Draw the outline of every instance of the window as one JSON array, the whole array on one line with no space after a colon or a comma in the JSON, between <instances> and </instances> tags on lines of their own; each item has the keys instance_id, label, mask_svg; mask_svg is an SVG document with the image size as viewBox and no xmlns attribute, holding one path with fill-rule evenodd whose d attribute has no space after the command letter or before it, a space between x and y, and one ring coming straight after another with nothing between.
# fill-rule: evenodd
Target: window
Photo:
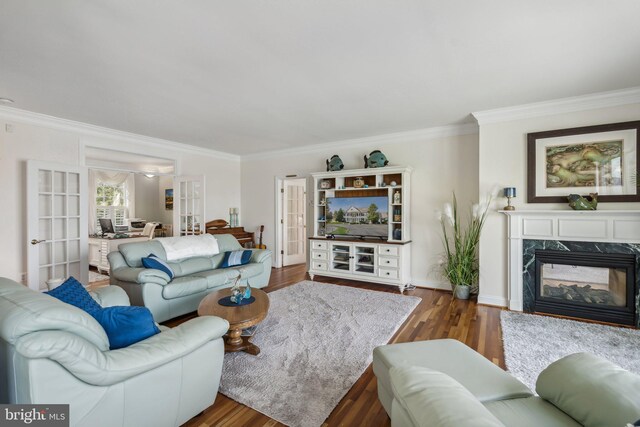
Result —
<instances>
[{"instance_id":1,"label":"window","mask_svg":"<svg viewBox=\"0 0 640 427\"><path fill-rule=\"evenodd\" d=\"M99 218L108 218L112 220L114 226L125 226L128 215L127 196L127 181L116 185L98 182L96 188L96 228L100 231Z\"/></svg>"}]
</instances>

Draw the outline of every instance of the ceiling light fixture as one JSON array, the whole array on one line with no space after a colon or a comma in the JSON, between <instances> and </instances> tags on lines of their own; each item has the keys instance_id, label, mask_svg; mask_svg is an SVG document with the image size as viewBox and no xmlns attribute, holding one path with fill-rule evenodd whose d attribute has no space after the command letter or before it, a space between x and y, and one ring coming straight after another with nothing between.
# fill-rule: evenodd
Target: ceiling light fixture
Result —
<instances>
[{"instance_id":1,"label":"ceiling light fixture","mask_svg":"<svg viewBox=\"0 0 640 427\"><path fill-rule=\"evenodd\" d=\"M0 97L0 102L3 103L11 104L15 102L13 99L8 98Z\"/></svg>"},{"instance_id":2,"label":"ceiling light fixture","mask_svg":"<svg viewBox=\"0 0 640 427\"><path fill-rule=\"evenodd\" d=\"M147 178L152 178L156 176L153 174L144 174Z\"/></svg>"}]
</instances>

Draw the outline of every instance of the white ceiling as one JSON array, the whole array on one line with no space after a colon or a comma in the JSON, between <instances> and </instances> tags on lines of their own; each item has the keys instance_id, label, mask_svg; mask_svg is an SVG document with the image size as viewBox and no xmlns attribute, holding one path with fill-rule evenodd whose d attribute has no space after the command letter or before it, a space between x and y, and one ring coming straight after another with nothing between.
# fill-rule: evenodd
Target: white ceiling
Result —
<instances>
[{"instance_id":1,"label":"white ceiling","mask_svg":"<svg viewBox=\"0 0 640 427\"><path fill-rule=\"evenodd\" d=\"M640 0L448 0L361 0L249 0L223 1L199 0L1 0L0 5L0 97L14 98L16 108L237 154L246 154L465 122L476 111L640 85Z\"/></svg>"}]
</instances>

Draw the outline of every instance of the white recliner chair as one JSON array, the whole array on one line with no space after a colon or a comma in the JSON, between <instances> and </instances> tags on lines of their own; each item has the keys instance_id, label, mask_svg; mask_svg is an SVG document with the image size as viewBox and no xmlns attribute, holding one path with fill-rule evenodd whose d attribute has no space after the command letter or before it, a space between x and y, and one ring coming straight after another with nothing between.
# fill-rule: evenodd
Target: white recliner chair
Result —
<instances>
[{"instance_id":1,"label":"white recliner chair","mask_svg":"<svg viewBox=\"0 0 640 427\"><path fill-rule=\"evenodd\" d=\"M222 336L228 329L228 321L211 316L192 319L172 329L161 327L161 333L122 349L110 350L107 336L95 319L80 309L35 291L6 278L0 278L0 403L70 404L70 425L75 426L105 427L122 426L179 426L214 403L220 380L224 351ZM126 293L118 287L108 286L91 295L103 306L130 305Z\"/></svg>"}]
</instances>

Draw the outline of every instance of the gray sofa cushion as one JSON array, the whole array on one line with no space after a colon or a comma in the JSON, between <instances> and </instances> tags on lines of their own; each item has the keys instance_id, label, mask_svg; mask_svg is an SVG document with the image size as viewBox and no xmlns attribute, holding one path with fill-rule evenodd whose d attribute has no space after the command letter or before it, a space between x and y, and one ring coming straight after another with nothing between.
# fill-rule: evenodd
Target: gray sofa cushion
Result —
<instances>
[{"instance_id":1,"label":"gray sofa cushion","mask_svg":"<svg viewBox=\"0 0 640 427\"><path fill-rule=\"evenodd\" d=\"M533 394L525 385L459 341L451 339L444 339L396 344L381 346L374 349L373 369L379 383L390 390L389 370L394 366L410 366L427 367L447 374L467 388L476 398L482 402L493 400L533 396Z\"/></svg>"},{"instance_id":2,"label":"gray sofa cushion","mask_svg":"<svg viewBox=\"0 0 640 427\"><path fill-rule=\"evenodd\" d=\"M220 254L212 257L194 257L182 260L174 261L168 263L175 272L177 277L184 276L195 272L218 267L222 261L224 252L242 249L242 246L238 242L233 235L220 234L215 236L219 246ZM167 259L165 251L160 238L147 241L122 244L118 248L129 267L142 267L141 258L153 254L166 261ZM207 263L202 262L207 259Z\"/></svg>"},{"instance_id":3,"label":"gray sofa cushion","mask_svg":"<svg viewBox=\"0 0 640 427\"><path fill-rule=\"evenodd\" d=\"M541 397L549 401L583 425L587 427L599 427L622 426L633 423L640 418L640 376L627 371L608 361L597 356L585 353L577 353L565 357L551 364L539 375L536 385L536 390Z\"/></svg>"},{"instance_id":4,"label":"gray sofa cushion","mask_svg":"<svg viewBox=\"0 0 640 427\"><path fill-rule=\"evenodd\" d=\"M264 264L260 263L249 263L232 269L239 270L242 272L242 278L245 279L254 277L261 274L264 270ZM231 269L226 269L229 270Z\"/></svg>"},{"instance_id":5,"label":"gray sofa cushion","mask_svg":"<svg viewBox=\"0 0 640 427\"><path fill-rule=\"evenodd\" d=\"M390 380L395 398L407 415L402 417L404 422L408 417L414 426L443 427L457 427L461 426L480 427L502 427L506 426L492 414L465 388L459 383L447 375L427 368L410 366L404 367L395 367L390 370ZM394 412L392 416L392 424L396 426L395 419L396 405L394 400Z\"/></svg>"},{"instance_id":6,"label":"gray sofa cushion","mask_svg":"<svg viewBox=\"0 0 640 427\"><path fill-rule=\"evenodd\" d=\"M210 289L222 286L233 280L233 279L229 273L232 273L221 269L205 271L194 274L194 277L197 277L205 279L207 283L207 288Z\"/></svg>"},{"instance_id":7,"label":"gray sofa cushion","mask_svg":"<svg viewBox=\"0 0 640 427\"><path fill-rule=\"evenodd\" d=\"M173 299L177 298L202 292L207 289L207 279L195 276L188 276L186 277L176 278L171 282L163 287L162 292L162 297L166 299Z\"/></svg>"},{"instance_id":8,"label":"gray sofa cushion","mask_svg":"<svg viewBox=\"0 0 640 427\"><path fill-rule=\"evenodd\" d=\"M148 241L127 243L119 245L118 249L124 258L128 266L131 267L138 268L143 267L141 259L150 255L153 254L166 261L166 254L162 245L157 239Z\"/></svg>"},{"instance_id":9,"label":"gray sofa cushion","mask_svg":"<svg viewBox=\"0 0 640 427\"><path fill-rule=\"evenodd\" d=\"M484 403L485 407L503 423L507 426L530 427L581 427L581 425L552 404L537 396L533 396L528 398L516 399L510 399L486 402Z\"/></svg>"},{"instance_id":10,"label":"gray sofa cushion","mask_svg":"<svg viewBox=\"0 0 640 427\"><path fill-rule=\"evenodd\" d=\"M0 338L11 344L15 344L24 336L42 330L58 330L76 335L97 347L101 351L109 350L109 343L108 338L104 330L94 318L82 310L43 293L34 291L9 279L0 277Z\"/></svg>"},{"instance_id":11,"label":"gray sofa cushion","mask_svg":"<svg viewBox=\"0 0 640 427\"><path fill-rule=\"evenodd\" d=\"M168 262L168 264L173 270L175 274L175 277L182 277L191 275L198 272L210 270L215 268L213 262L212 257L195 257L193 258L185 259L178 262Z\"/></svg>"}]
</instances>

